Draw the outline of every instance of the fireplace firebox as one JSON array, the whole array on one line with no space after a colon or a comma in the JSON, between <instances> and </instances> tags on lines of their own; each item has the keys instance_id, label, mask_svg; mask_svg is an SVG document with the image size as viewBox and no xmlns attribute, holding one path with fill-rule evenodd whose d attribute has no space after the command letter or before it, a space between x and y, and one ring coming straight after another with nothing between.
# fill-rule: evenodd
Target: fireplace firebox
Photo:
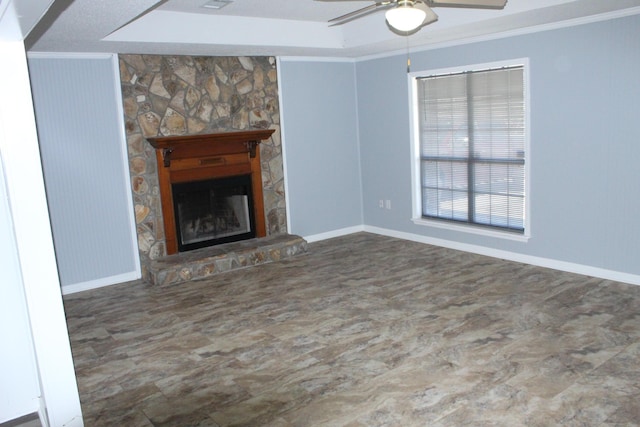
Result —
<instances>
[{"instance_id":1,"label":"fireplace firebox","mask_svg":"<svg viewBox=\"0 0 640 427\"><path fill-rule=\"evenodd\" d=\"M266 237L266 231L259 143L272 136L274 129L151 138L146 139L155 149L167 255L213 245L257 237Z\"/></svg>"},{"instance_id":2,"label":"fireplace firebox","mask_svg":"<svg viewBox=\"0 0 640 427\"><path fill-rule=\"evenodd\" d=\"M248 239L255 237L255 228L250 174L202 181L172 184L172 188L178 245L178 251L181 252L208 246Z\"/></svg>"}]
</instances>

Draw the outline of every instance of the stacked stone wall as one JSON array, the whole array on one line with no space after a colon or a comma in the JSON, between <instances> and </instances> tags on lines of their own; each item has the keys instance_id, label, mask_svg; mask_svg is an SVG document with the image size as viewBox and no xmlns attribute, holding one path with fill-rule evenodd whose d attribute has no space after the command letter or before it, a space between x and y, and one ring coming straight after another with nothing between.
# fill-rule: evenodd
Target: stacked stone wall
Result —
<instances>
[{"instance_id":1,"label":"stacked stone wall","mask_svg":"<svg viewBox=\"0 0 640 427\"><path fill-rule=\"evenodd\" d=\"M150 137L199 134L255 129L275 129L273 136L260 144L261 162L267 235L286 233L286 222L277 74L275 59L271 57L214 57L135 55L120 55L119 60L130 171L137 229L138 244L145 274L145 266L149 261L166 255L163 222L154 150L145 139Z\"/></svg>"}]
</instances>

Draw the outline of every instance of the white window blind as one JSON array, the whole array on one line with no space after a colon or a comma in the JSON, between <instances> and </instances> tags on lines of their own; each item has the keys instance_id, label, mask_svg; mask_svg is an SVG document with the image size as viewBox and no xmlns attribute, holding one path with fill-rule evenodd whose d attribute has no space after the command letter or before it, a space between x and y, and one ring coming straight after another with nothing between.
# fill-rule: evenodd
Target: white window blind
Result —
<instances>
[{"instance_id":1,"label":"white window blind","mask_svg":"<svg viewBox=\"0 0 640 427\"><path fill-rule=\"evenodd\" d=\"M417 78L420 145L422 216L493 227L523 233L525 221L525 120L524 75L522 65L505 68L466 72Z\"/></svg>"}]
</instances>

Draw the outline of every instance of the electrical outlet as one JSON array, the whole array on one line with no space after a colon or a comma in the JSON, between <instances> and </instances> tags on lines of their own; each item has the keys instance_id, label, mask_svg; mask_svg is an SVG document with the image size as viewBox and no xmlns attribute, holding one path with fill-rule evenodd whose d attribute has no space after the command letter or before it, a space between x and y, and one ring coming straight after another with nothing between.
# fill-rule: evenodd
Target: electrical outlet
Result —
<instances>
[{"instance_id":1,"label":"electrical outlet","mask_svg":"<svg viewBox=\"0 0 640 427\"><path fill-rule=\"evenodd\" d=\"M380 199L379 202L379 208L384 208L384 200Z\"/></svg>"},{"instance_id":2,"label":"electrical outlet","mask_svg":"<svg viewBox=\"0 0 640 427\"><path fill-rule=\"evenodd\" d=\"M391 208L391 202L390 200L386 200L385 203L385 205L386 209L390 210Z\"/></svg>"}]
</instances>

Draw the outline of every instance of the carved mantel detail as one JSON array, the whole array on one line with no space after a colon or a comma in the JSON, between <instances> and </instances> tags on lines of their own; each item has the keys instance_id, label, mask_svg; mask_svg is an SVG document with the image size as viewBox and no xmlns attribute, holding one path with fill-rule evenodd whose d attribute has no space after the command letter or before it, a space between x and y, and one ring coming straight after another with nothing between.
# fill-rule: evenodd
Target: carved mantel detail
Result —
<instances>
[{"instance_id":1,"label":"carved mantel detail","mask_svg":"<svg viewBox=\"0 0 640 427\"><path fill-rule=\"evenodd\" d=\"M266 237L266 231L260 160L260 152L257 148L260 142L269 138L274 132L273 128L245 131L149 138L146 139L156 150L157 167L166 241L167 255L178 253L178 246L173 203L172 184L250 174L252 186L256 227L256 237Z\"/></svg>"}]
</instances>

